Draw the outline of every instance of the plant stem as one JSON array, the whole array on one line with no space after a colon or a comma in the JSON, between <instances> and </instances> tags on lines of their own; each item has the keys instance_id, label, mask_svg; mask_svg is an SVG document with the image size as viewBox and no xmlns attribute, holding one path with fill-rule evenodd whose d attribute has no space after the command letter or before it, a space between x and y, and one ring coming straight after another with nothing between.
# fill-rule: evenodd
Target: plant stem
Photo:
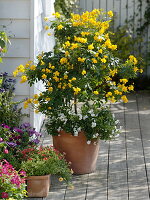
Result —
<instances>
[{"instance_id":1,"label":"plant stem","mask_svg":"<svg viewBox=\"0 0 150 200\"><path fill-rule=\"evenodd\" d=\"M74 110L77 115L77 98L75 94L74 96Z\"/></svg>"}]
</instances>

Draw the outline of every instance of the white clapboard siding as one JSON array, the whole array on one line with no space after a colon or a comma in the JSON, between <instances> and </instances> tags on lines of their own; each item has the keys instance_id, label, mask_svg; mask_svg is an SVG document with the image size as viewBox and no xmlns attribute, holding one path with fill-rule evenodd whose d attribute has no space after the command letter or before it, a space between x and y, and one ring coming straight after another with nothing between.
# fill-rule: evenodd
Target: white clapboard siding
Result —
<instances>
[{"instance_id":1,"label":"white clapboard siding","mask_svg":"<svg viewBox=\"0 0 150 200\"><path fill-rule=\"evenodd\" d=\"M0 0L0 18L3 19L29 19L30 17L30 0Z\"/></svg>"},{"instance_id":2,"label":"white clapboard siding","mask_svg":"<svg viewBox=\"0 0 150 200\"><path fill-rule=\"evenodd\" d=\"M133 36L136 36L136 28L141 27L142 24L145 11L145 9L147 5L146 1L141 1L141 6L140 4L141 9L139 11L139 1L137 0L80 0L81 13L83 11L91 11L92 9L99 8L104 9L104 11L107 11L112 10L115 14L115 20L113 25L115 30L117 27L125 24L126 20L135 19L131 22L133 29L131 32ZM141 52L148 56L149 47L150 35L150 28L149 26L146 30L145 28L145 32L142 36L143 38L143 42L139 42L139 46L133 47L133 51L136 53L137 52ZM144 75L146 75L150 76L150 62L147 58L147 60L145 60L147 65ZM142 21L141 22L138 20L142 19Z\"/></svg>"},{"instance_id":3,"label":"white clapboard siding","mask_svg":"<svg viewBox=\"0 0 150 200\"><path fill-rule=\"evenodd\" d=\"M30 25L30 21L25 19L3 19L2 18L1 23L3 27L3 30L6 30L7 33L9 38L22 38L26 39L30 37L30 28L29 30Z\"/></svg>"},{"instance_id":4,"label":"white clapboard siding","mask_svg":"<svg viewBox=\"0 0 150 200\"><path fill-rule=\"evenodd\" d=\"M8 51L5 55L3 59L3 63L0 64L0 72L8 72L9 76L12 77L12 74L16 67L21 64L25 64L28 60L36 61L36 57L40 52L53 50L54 42L54 37L48 37L46 32L44 29L44 22L43 18L46 16L51 18L54 11L54 0L0 0L0 30L4 30L7 34L9 38L11 43L8 47ZM32 87L31 87L26 83L21 84L19 76L17 79L16 88L15 92L16 96L15 95L15 100L22 100L27 98L31 98L36 93L38 93L43 90L43 84L39 82ZM33 109L28 109L26 110L22 109L24 113L28 113L30 115L29 119L25 118L24 117L24 121L27 120L35 127L37 131L39 131L44 117L43 115L39 114L38 115L33 112ZM23 104L18 105L23 107Z\"/></svg>"},{"instance_id":5,"label":"white clapboard siding","mask_svg":"<svg viewBox=\"0 0 150 200\"><path fill-rule=\"evenodd\" d=\"M30 45L30 41L29 39L25 39L21 38L23 39L10 39L11 45L9 45L8 51L6 55L5 53L5 57L22 57L27 58L25 57L30 57L30 50L29 52Z\"/></svg>"},{"instance_id":6,"label":"white clapboard siding","mask_svg":"<svg viewBox=\"0 0 150 200\"><path fill-rule=\"evenodd\" d=\"M10 76L11 76L13 72L16 68L18 65L23 64L23 65L28 62L30 58L24 57L26 58L20 57L7 57L3 58L3 63L0 63L0 71L2 72L6 72L6 70L9 75Z\"/></svg>"}]
</instances>

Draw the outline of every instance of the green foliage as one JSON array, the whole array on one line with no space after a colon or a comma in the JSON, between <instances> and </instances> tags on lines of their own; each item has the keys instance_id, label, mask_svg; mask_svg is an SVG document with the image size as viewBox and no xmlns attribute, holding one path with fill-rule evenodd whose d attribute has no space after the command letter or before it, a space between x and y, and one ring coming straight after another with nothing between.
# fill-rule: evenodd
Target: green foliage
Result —
<instances>
[{"instance_id":1,"label":"green foliage","mask_svg":"<svg viewBox=\"0 0 150 200\"><path fill-rule=\"evenodd\" d=\"M69 164L65 161L64 156L64 155L60 153L56 150L51 147L47 147L40 147L39 149L31 148L26 149L21 152L22 156L22 160L21 169L22 169L27 172L27 176L36 176L54 174L52 175L57 175L62 178L64 178L62 179L68 183L69 183L71 179L71 171L69 168Z\"/></svg>"},{"instance_id":2,"label":"green foliage","mask_svg":"<svg viewBox=\"0 0 150 200\"><path fill-rule=\"evenodd\" d=\"M54 7L55 7L55 11L60 13L66 17L67 18L69 18L72 12L76 10L78 7L77 3L78 3L79 0L55 0Z\"/></svg>"},{"instance_id":3,"label":"green foliage","mask_svg":"<svg viewBox=\"0 0 150 200\"><path fill-rule=\"evenodd\" d=\"M14 126L18 127L24 115L25 116L27 115L23 114L22 115L21 108L16 107L22 102L16 102L12 99L14 99L14 92L13 94L15 87L14 89L15 84L15 80L11 79L7 79L7 73L3 73L5 74L0 74L0 124L6 124L9 126L16 127Z\"/></svg>"},{"instance_id":4,"label":"green foliage","mask_svg":"<svg viewBox=\"0 0 150 200\"><path fill-rule=\"evenodd\" d=\"M78 136L78 132L82 131L84 132L87 138L87 140L91 141L92 139L96 139L109 140L115 138L115 136L119 133L119 129L117 128L118 120L115 120L115 119L110 110L108 107L106 107L94 104L95 105L91 105L88 103L82 106L80 110L78 110L78 114L75 113L70 110L66 107L59 112L53 112L53 114L49 116L46 125L48 133L52 135L59 135L60 131L63 130L68 133L72 133L74 136Z\"/></svg>"},{"instance_id":5,"label":"green foliage","mask_svg":"<svg viewBox=\"0 0 150 200\"><path fill-rule=\"evenodd\" d=\"M7 36L5 32L4 31L0 31L0 64L2 61L2 55L7 52L7 44L9 41Z\"/></svg>"}]
</instances>

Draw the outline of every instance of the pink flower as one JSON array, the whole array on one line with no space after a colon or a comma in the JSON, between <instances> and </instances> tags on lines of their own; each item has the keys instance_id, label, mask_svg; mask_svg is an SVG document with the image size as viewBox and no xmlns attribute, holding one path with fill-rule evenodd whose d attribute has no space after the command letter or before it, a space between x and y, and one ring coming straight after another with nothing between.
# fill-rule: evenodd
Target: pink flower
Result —
<instances>
[{"instance_id":1,"label":"pink flower","mask_svg":"<svg viewBox=\"0 0 150 200\"><path fill-rule=\"evenodd\" d=\"M1 197L7 199L8 197L8 193L4 192L2 192Z\"/></svg>"},{"instance_id":2,"label":"pink flower","mask_svg":"<svg viewBox=\"0 0 150 200\"><path fill-rule=\"evenodd\" d=\"M0 142L4 141L3 140L3 138L0 138Z\"/></svg>"},{"instance_id":3,"label":"pink flower","mask_svg":"<svg viewBox=\"0 0 150 200\"><path fill-rule=\"evenodd\" d=\"M9 152L8 149L4 149L3 153L4 152L6 154L10 153Z\"/></svg>"}]
</instances>

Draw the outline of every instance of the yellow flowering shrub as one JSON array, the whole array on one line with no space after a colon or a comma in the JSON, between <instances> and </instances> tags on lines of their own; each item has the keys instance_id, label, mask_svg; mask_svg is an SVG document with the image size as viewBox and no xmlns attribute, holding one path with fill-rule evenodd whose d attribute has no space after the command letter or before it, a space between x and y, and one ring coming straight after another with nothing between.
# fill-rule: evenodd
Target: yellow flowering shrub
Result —
<instances>
[{"instance_id":1,"label":"yellow flowering shrub","mask_svg":"<svg viewBox=\"0 0 150 200\"><path fill-rule=\"evenodd\" d=\"M91 101L99 105L108 101L114 102L121 100L126 103L128 100L125 94L134 90L132 79L136 77L138 72L143 72L137 66L138 60L132 55L124 62L112 54L117 48L117 46L111 42L110 35L111 34L108 30L113 15L113 11L104 12L98 9L95 9L90 12L87 11L80 15L72 13L70 19L65 19L58 13L55 14L56 20L51 22L50 26L48 20L46 20L49 29L53 28L57 42L59 44L59 48L55 53L49 52L42 53L37 57L38 61L37 65L29 61L25 66L21 65L13 72L15 77L18 73L22 73L21 83L28 81L31 87L37 81L42 80L45 86L45 90L38 96L34 96L32 101L27 99L24 103L27 108L30 103L35 104L36 112L39 111L47 115L52 115L59 110L67 107L71 108L75 108L75 113L77 113L77 102L84 102L84 105Z\"/></svg>"}]
</instances>

